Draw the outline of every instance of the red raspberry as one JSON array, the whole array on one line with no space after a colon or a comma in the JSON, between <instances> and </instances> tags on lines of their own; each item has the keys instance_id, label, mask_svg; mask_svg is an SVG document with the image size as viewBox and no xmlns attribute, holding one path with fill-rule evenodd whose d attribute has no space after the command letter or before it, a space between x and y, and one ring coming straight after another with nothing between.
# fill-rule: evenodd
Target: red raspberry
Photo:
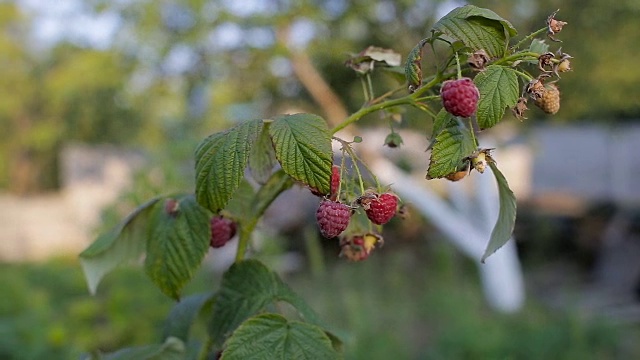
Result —
<instances>
[{"instance_id":1,"label":"red raspberry","mask_svg":"<svg viewBox=\"0 0 640 360\"><path fill-rule=\"evenodd\" d=\"M479 92L473 81L469 78L462 78L457 80L449 80L444 82L441 91L442 102L445 110L455 116L469 117L476 111L479 98Z\"/></svg>"},{"instance_id":2,"label":"red raspberry","mask_svg":"<svg viewBox=\"0 0 640 360\"><path fill-rule=\"evenodd\" d=\"M215 216L211 218L210 223L211 233L210 246L214 248L219 248L223 246L236 234L237 226L235 222L222 216Z\"/></svg>"},{"instance_id":3,"label":"red raspberry","mask_svg":"<svg viewBox=\"0 0 640 360\"><path fill-rule=\"evenodd\" d=\"M332 238L337 236L345 230L349 224L351 213L351 209L347 205L329 200L323 200L320 204L317 210L316 215L317 222L321 233L325 238Z\"/></svg>"},{"instance_id":4,"label":"red raspberry","mask_svg":"<svg viewBox=\"0 0 640 360\"><path fill-rule=\"evenodd\" d=\"M385 193L376 197L369 202L368 206L365 210L368 218L375 224L382 225L386 223L392 219L395 215L397 211L398 203L398 199L396 195L391 193Z\"/></svg>"}]
</instances>

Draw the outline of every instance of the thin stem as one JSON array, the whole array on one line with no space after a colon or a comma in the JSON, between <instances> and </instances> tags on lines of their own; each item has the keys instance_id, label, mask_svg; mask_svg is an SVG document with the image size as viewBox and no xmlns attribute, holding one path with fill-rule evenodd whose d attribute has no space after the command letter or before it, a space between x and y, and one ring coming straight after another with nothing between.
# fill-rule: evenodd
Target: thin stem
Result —
<instances>
[{"instance_id":1,"label":"thin stem","mask_svg":"<svg viewBox=\"0 0 640 360\"><path fill-rule=\"evenodd\" d=\"M349 155L352 158L354 167L356 171L358 178L361 194L365 194L363 193L365 192L363 179L358 164L359 160L353 151L348 143L344 142L343 143L343 148Z\"/></svg>"},{"instance_id":2,"label":"thin stem","mask_svg":"<svg viewBox=\"0 0 640 360\"><path fill-rule=\"evenodd\" d=\"M370 74L368 73L367 72L366 76L368 88L369 94L369 100L373 100L375 95L374 96L374 92Z\"/></svg>"},{"instance_id":3,"label":"thin stem","mask_svg":"<svg viewBox=\"0 0 640 360\"><path fill-rule=\"evenodd\" d=\"M360 77L360 78L364 96L365 100L365 104L369 102L371 100L369 97L369 95L367 87L365 80L363 76Z\"/></svg>"},{"instance_id":4,"label":"thin stem","mask_svg":"<svg viewBox=\"0 0 640 360\"><path fill-rule=\"evenodd\" d=\"M517 60L522 60L527 57L532 57L530 58L537 59L540 55L540 54L533 52L526 51L524 52L519 52L503 58L497 60L492 64L497 65L498 65Z\"/></svg>"},{"instance_id":5,"label":"thin stem","mask_svg":"<svg viewBox=\"0 0 640 360\"><path fill-rule=\"evenodd\" d=\"M455 52L455 57L457 72L457 79L461 79L462 78L462 74L459 59L458 52Z\"/></svg>"},{"instance_id":6,"label":"thin stem","mask_svg":"<svg viewBox=\"0 0 640 360\"><path fill-rule=\"evenodd\" d=\"M529 40L531 40L537 36L548 30L547 26L542 28L530 34L529 35L522 39L512 47L512 49L516 49L521 45Z\"/></svg>"},{"instance_id":7,"label":"thin stem","mask_svg":"<svg viewBox=\"0 0 640 360\"><path fill-rule=\"evenodd\" d=\"M518 70L512 69L514 72L520 76L528 81L530 81L534 78L533 77L526 73L522 72Z\"/></svg>"},{"instance_id":8,"label":"thin stem","mask_svg":"<svg viewBox=\"0 0 640 360\"><path fill-rule=\"evenodd\" d=\"M397 106L401 105L410 104L414 101L411 96L406 96L401 98L390 100L379 103L364 107L352 114L348 117L341 123L335 126L331 131L332 135L339 131L343 129L349 125L360 120L364 116L375 112L380 110Z\"/></svg>"}]
</instances>

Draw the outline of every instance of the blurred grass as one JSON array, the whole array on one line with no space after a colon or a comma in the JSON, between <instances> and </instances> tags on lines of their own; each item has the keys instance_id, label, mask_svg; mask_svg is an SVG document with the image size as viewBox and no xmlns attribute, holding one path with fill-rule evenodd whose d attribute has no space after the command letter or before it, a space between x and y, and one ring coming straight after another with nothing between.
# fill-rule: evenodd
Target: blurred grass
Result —
<instances>
[{"instance_id":1,"label":"blurred grass","mask_svg":"<svg viewBox=\"0 0 640 360\"><path fill-rule=\"evenodd\" d=\"M287 280L320 314L322 319L344 339L347 359L617 359L638 358L638 345L631 348L622 346L628 329L616 327L603 321L586 321L576 314L553 312L532 301L517 315L499 315L487 308L475 272L475 266L444 243L432 242L427 244L387 247L378 250L366 262L356 263L331 260L324 273L313 276L306 272L289 276ZM55 260L42 264L0 264L0 359L76 359L90 350L112 351L122 347L159 342L162 323L173 304L148 281L141 269L133 268L120 269L106 277L94 298L88 294L81 270L76 260ZM202 271L187 289L187 294L211 289L218 277Z\"/></svg>"}]
</instances>

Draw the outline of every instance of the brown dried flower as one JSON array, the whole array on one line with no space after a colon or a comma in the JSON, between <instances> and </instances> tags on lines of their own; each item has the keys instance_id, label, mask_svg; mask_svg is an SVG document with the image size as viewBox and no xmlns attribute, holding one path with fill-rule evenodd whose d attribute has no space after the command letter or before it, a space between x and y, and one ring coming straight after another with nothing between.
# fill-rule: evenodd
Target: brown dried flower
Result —
<instances>
[{"instance_id":1,"label":"brown dried flower","mask_svg":"<svg viewBox=\"0 0 640 360\"><path fill-rule=\"evenodd\" d=\"M563 26L567 24L567 22L562 21L555 19L555 16L559 10L560 9L558 9L550 15L547 19L547 25L548 29L547 34L550 39L554 41L558 42L562 41L555 38L554 35L558 33L562 30Z\"/></svg>"}]
</instances>

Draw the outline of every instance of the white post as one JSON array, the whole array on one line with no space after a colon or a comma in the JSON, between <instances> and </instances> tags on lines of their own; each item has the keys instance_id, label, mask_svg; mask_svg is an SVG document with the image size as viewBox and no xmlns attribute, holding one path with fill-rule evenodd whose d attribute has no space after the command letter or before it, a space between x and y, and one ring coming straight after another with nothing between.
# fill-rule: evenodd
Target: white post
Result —
<instances>
[{"instance_id":1,"label":"white post","mask_svg":"<svg viewBox=\"0 0 640 360\"><path fill-rule=\"evenodd\" d=\"M499 311L509 313L518 311L522 306L525 298L523 277L515 246L512 240L481 264L480 260L490 236L494 224L498 214L499 203L495 183L487 179L494 177L489 174L474 176L464 181L475 181L475 192L478 196L474 199L464 198L469 194L463 194L460 188L449 187L449 191L460 192L452 194L459 209L454 208L427 187L413 179L388 160L377 157L370 166L382 182L391 183L394 191L401 197L407 199L421 214L427 218L462 252L477 262L485 296L490 306ZM478 205L478 217L470 216L473 205ZM473 200L478 204L472 204Z\"/></svg>"}]
</instances>

